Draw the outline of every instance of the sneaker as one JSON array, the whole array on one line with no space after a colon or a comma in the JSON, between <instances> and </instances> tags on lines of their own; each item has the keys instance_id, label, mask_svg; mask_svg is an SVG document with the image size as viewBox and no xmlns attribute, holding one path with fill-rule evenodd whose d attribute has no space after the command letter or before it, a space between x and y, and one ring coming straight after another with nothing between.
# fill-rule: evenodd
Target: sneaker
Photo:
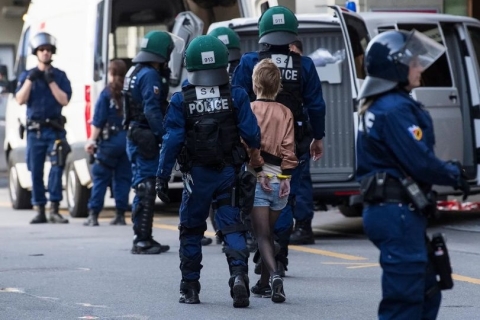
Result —
<instances>
[{"instance_id":1,"label":"sneaker","mask_svg":"<svg viewBox=\"0 0 480 320\"><path fill-rule=\"evenodd\" d=\"M199 281L195 281L189 282L181 280L180 291L180 296L179 303L192 304L198 304L200 303L199 296L200 289L201 287Z\"/></svg>"},{"instance_id":2,"label":"sneaker","mask_svg":"<svg viewBox=\"0 0 480 320\"><path fill-rule=\"evenodd\" d=\"M270 298L272 293L272 291L270 285L266 284L267 285L261 285L260 280L253 286L252 285L251 291L253 294L258 295L264 298Z\"/></svg>"},{"instance_id":3,"label":"sneaker","mask_svg":"<svg viewBox=\"0 0 480 320\"><path fill-rule=\"evenodd\" d=\"M210 245L213 242L212 239L204 236L201 240L201 245L204 246Z\"/></svg>"},{"instance_id":4,"label":"sneaker","mask_svg":"<svg viewBox=\"0 0 480 320\"><path fill-rule=\"evenodd\" d=\"M271 300L276 303L280 303L285 302L286 298L283 287L283 280L281 276L277 274L275 274L270 278L271 296Z\"/></svg>"}]
</instances>

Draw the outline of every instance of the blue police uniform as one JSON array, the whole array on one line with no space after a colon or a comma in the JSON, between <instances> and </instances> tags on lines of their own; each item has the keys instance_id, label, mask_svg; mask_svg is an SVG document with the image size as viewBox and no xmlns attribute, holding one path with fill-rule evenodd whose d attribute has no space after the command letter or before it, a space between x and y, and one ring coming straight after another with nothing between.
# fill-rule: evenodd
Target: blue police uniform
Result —
<instances>
[{"instance_id":1,"label":"blue police uniform","mask_svg":"<svg viewBox=\"0 0 480 320\"><path fill-rule=\"evenodd\" d=\"M105 194L107 188L113 180L112 188L117 210L124 212L128 209L128 202L132 175L130 162L128 159L126 151L126 140L127 131L122 129L122 125L123 115L118 112L115 101L111 98L111 93L109 88L105 88L101 93L96 105L92 125L100 129L108 132L108 139L103 139L101 135L97 144L96 160L92 167L93 183L92 193L87 207L97 214L103 209Z\"/></svg>"},{"instance_id":2,"label":"blue police uniform","mask_svg":"<svg viewBox=\"0 0 480 320\"><path fill-rule=\"evenodd\" d=\"M357 176L360 181L377 173L386 173L388 177L399 179L405 178L401 171L405 172L423 188L429 189L432 184L457 186L460 178L460 171L455 165L439 160L434 153L435 140L432 121L428 112L406 92L395 89L377 97L368 109L360 122L357 140ZM363 221L366 234L380 251L380 263L383 270L382 282L383 296L379 309L379 319L435 319L440 305L441 296L440 291L430 290L436 286L436 279L432 267L429 263L425 236L427 224L426 217L417 210L404 203L383 202L366 204L363 213Z\"/></svg>"},{"instance_id":3,"label":"blue police uniform","mask_svg":"<svg viewBox=\"0 0 480 320\"><path fill-rule=\"evenodd\" d=\"M149 141L155 145L151 150L142 150L146 145L146 141L137 141L131 129L127 143L127 153L132 166L132 186L136 191L132 206L134 230L139 223L138 220L139 215L135 214L139 210L144 210L148 211L148 215L153 219L153 208L155 200L155 178L158 167L159 155L159 146L163 132L163 115L161 109L161 103L165 100L168 93L162 91L162 79L158 71L148 64L136 65L136 67L140 68L136 74L136 80L131 82L131 101L141 108L140 117L134 118L130 123L130 128L138 128L145 130L149 130L154 134L150 137L156 141ZM145 232L149 234L142 234L140 238L147 238L151 237L151 227ZM139 192L138 187L142 184L146 185ZM137 231L137 236L140 236L140 230Z\"/></svg>"},{"instance_id":4,"label":"blue police uniform","mask_svg":"<svg viewBox=\"0 0 480 320\"><path fill-rule=\"evenodd\" d=\"M236 168L227 164L221 170L206 166L193 166L190 171L193 182L191 195L184 188L180 212L180 250L182 278L186 281L194 281L200 278L202 255L201 240L206 229L206 220L209 215L211 200L215 198L219 201L226 198L230 198L230 193L236 177ZM162 180L168 180L175 164L176 158L182 147L186 138L186 123L184 107L184 97L182 93L175 93L172 97L164 122L166 133L164 134L157 175ZM231 95L236 116L239 134L248 146L254 148L260 148L260 131L255 116L251 110L248 96L243 89L237 86L231 86ZM235 268L241 269L245 275L248 270L247 260L248 254L246 247L244 231L224 232L224 240L227 247L225 251L231 272L235 276ZM226 231L230 227L242 226L239 209L228 204L221 206L217 209L215 219L218 229Z\"/></svg>"},{"instance_id":5,"label":"blue police uniform","mask_svg":"<svg viewBox=\"0 0 480 320\"><path fill-rule=\"evenodd\" d=\"M66 131L52 128L51 126L43 125L38 130L30 128L28 123L33 122L45 123L48 120L60 120L62 115L62 106L54 97L47 83L44 79L37 79L32 83L32 87L29 98L27 102L27 140L26 159L27 165L32 177L32 194L31 203L35 206L44 206L47 201L45 193L45 187L43 179L44 175L44 164L47 154L52 164L57 162L57 155L51 155L56 140L66 138ZM48 182L48 190L50 203L59 203L62 199L62 177L64 166L52 165L49 175ZM68 100L70 100L72 93L70 82L64 72L57 68L51 67L52 76L55 82L62 91L66 93ZM32 69L24 72L20 75L17 87L17 92L21 88Z\"/></svg>"},{"instance_id":6,"label":"blue police uniform","mask_svg":"<svg viewBox=\"0 0 480 320\"><path fill-rule=\"evenodd\" d=\"M301 86L303 107L311 125L313 138L318 139L322 139L325 134L325 102L323 98L321 83L313 61L309 57L301 56ZM282 211L275 225L275 234L279 243L283 250L287 250L294 217L299 220L305 218L302 216L296 216L297 211L292 205L295 201L301 181L302 173L309 164L309 151L304 154L298 154L299 164L293 171L290 183L290 191L288 204ZM251 52L243 55L239 64L235 70L232 79L232 84L242 86L247 92L252 100L254 96L253 90L252 79L253 69L259 60L259 52ZM313 207L313 198L307 198L305 197L301 199L305 201L302 207ZM279 257L284 265L289 264L285 256L289 254L286 252Z\"/></svg>"}]
</instances>

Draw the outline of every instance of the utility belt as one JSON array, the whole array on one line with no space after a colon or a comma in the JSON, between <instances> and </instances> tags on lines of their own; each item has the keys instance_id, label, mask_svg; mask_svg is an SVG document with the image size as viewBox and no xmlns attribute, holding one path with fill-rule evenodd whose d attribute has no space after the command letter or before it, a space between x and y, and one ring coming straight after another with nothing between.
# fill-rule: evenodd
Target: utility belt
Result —
<instances>
[{"instance_id":1,"label":"utility belt","mask_svg":"<svg viewBox=\"0 0 480 320\"><path fill-rule=\"evenodd\" d=\"M102 130L101 136L100 136L102 140L109 140L110 137L116 134L122 130L122 127L119 126L114 124L112 125L111 125L108 123L106 123Z\"/></svg>"},{"instance_id":2,"label":"utility belt","mask_svg":"<svg viewBox=\"0 0 480 320\"><path fill-rule=\"evenodd\" d=\"M177 161L179 168L182 173L186 173L190 171L193 166L202 166L215 168L221 170L227 165L232 165L238 170L244 163L248 162L248 155L243 145L239 144L240 145L233 146L231 155L224 155L223 159L219 164L211 165L207 165L200 163L196 161L195 157L190 155L186 146L184 145L181 150L177 157Z\"/></svg>"},{"instance_id":3,"label":"utility belt","mask_svg":"<svg viewBox=\"0 0 480 320\"><path fill-rule=\"evenodd\" d=\"M52 119L48 118L44 120L36 120L28 119L26 128L30 131L38 131L42 129L43 128L48 127L58 131L63 131L65 126L66 120L66 118L62 116L61 118L56 118Z\"/></svg>"},{"instance_id":4,"label":"utility belt","mask_svg":"<svg viewBox=\"0 0 480 320\"><path fill-rule=\"evenodd\" d=\"M436 194L430 191L425 193L418 185L415 181L408 177L401 180L392 177L383 172L370 176L362 179L360 183L360 189L363 200L367 204L390 203L399 203L410 204L426 216L434 215L436 211Z\"/></svg>"},{"instance_id":5,"label":"utility belt","mask_svg":"<svg viewBox=\"0 0 480 320\"><path fill-rule=\"evenodd\" d=\"M161 141L156 137L151 129L135 125L130 125L127 134L127 138L131 140L137 147L139 153L144 159L149 160L155 159L159 154Z\"/></svg>"}]
</instances>

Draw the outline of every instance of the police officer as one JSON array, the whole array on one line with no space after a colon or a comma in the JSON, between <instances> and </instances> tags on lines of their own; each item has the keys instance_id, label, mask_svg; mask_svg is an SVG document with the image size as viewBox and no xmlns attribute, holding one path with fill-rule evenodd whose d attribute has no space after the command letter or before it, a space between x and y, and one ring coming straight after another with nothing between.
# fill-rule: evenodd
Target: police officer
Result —
<instances>
[{"instance_id":1,"label":"police officer","mask_svg":"<svg viewBox=\"0 0 480 320\"><path fill-rule=\"evenodd\" d=\"M416 31L407 32L399 30L381 33L371 40L366 50L365 59L367 77L360 91L359 128L357 140L357 176L360 181L365 204L363 214L364 229L368 237L380 251L380 263L383 271L382 282L383 296L378 311L379 319L435 319L440 305L441 296L427 252L426 238L427 214L436 208L434 200L426 208L420 200L426 200L433 184L452 186L460 189L468 196L469 184L461 173L461 167L457 164L440 160L434 154L435 139L432 120L428 112L422 105L411 98L408 92L421 85L421 73L445 52L444 46ZM415 192L419 187L422 192Z\"/></svg>"},{"instance_id":2,"label":"police officer","mask_svg":"<svg viewBox=\"0 0 480 320\"><path fill-rule=\"evenodd\" d=\"M310 171L310 163L306 159L307 162L304 166L301 176L300 182L297 191L295 205L295 210L293 211L295 222L294 230L290 236L290 244L296 245L309 244L314 244L315 240L312 228L312 221L314 213L313 194L313 188ZM301 55L303 54L303 44L299 39L289 44L290 50ZM281 225L278 227L281 229Z\"/></svg>"},{"instance_id":3,"label":"police officer","mask_svg":"<svg viewBox=\"0 0 480 320\"><path fill-rule=\"evenodd\" d=\"M261 59L270 58L275 62L282 72L282 90L277 96L277 101L285 105L292 111L295 121L295 128L296 152L299 163L292 175L289 202L276 222L275 233L278 242L281 248L277 257L280 270L285 269L288 263L288 245L293 223L293 214L295 199L304 167L309 164L310 155L315 162L323 155L323 142L325 123L325 103L323 99L320 80L313 62L309 57L301 56L289 49L289 44L298 39L298 22L293 12L283 6L276 6L270 8L263 13L258 22L259 34L259 42L263 47L262 51L246 53L242 57L240 63L233 73L232 84L242 86L250 96L251 102L255 99L252 86L252 74L254 65Z\"/></svg>"},{"instance_id":4,"label":"police officer","mask_svg":"<svg viewBox=\"0 0 480 320\"><path fill-rule=\"evenodd\" d=\"M166 32L160 31L153 31L146 34L141 43L141 50L132 61L135 65L128 71L124 82L125 108L124 116L125 120L124 125L128 127L127 140L127 153L132 166L132 186L136 192L132 207L132 216L134 235L132 254L158 254L169 250L169 246L160 244L152 238L152 232L155 198L155 177L158 165L160 146L163 133L163 115L161 107L168 93L163 90L161 73L170 59L170 54L175 47L174 36ZM181 40L175 38L179 45L178 49L182 50Z\"/></svg>"},{"instance_id":5,"label":"police officer","mask_svg":"<svg viewBox=\"0 0 480 320\"><path fill-rule=\"evenodd\" d=\"M206 222L212 200L217 201L216 223L226 245L225 252L230 272L229 285L234 307L247 307L249 303L248 259L249 253L246 247L245 230L240 218L239 208L231 205L236 174L244 162L245 150L241 144L240 137L252 148L260 148L260 133L255 116L251 110L248 97L244 90L237 86L230 86L228 73L226 68L228 63L228 49L220 40L210 35L196 37L188 46L185 53L185 62L188 73L188 83L182 87L182 91L173 95L167 112L164 125L166 130L161 151L159 167L157 174L157 194L162 201L168 201L168 181L177 156L183 173L185 186L180 211L180 266L182 277L180 288L180 303L194 304L199 302L200 282L199 284L202 256L201 240L207 228Z\"/></svg>"},{"instance_id":6,"label":"police officer","mask_svg":"<svg viewBox=\"0 0 480 320\"><path fill-rule=\"evenodd\" d=\"M59 213L59 203L62 199L62 178L66 155L69 147L65 140L64 119L62 115L62 108L68 104L72 94L71 86L65 72L52 66L52 56L56 51L56 41L53 36L45 32L40 32L33 37L30 42L32 52L38 59L38 66L22 73L17 86L16 99L19 104L27 104L27 155L27 165L32 177L32 205L36 206L38 212L31 222L33 224L46 223L45 208L47 200L45 194L45 186L43 181L44 173L44 163L48 154L52 165L50 171L48 181L48 190L51 206L48 222L55 223L69 223ZM65 152L61 152L61 148L65 148Z\"/></svg>"},{"instance_id":7,"label":"police officer","mask_svg":"<svg viewBox=\"0 0 480 320\"><path fill-rule=\"evenodd\" d=\"M210 31L209 35L215 36L220 40L227 46L229 53L227 70L229 74L230 80L236 67L239 64L241 56L240 39L238 35L235 31L230 28L226 27L219 27ZM218 231L214 218L215 214L215 210L212 206L210 209L210 219L215 231ZM202 246L208 245L212 243L212 239L205 237L202 240ZM247 235L247 246L253 242L252 238L248 232ZM217 244L221 244L221 240L217 236Z\"/></svg>"},{"instance_id":8,"label":"police officer","mask_svg":"<svg viewBox=\"0 0 480 320\"><path fill-rule=\"evenodd\" d=\"M91 123L92 131L90 139L86 144L85 148L88 153L95 157L95 162L92 167L93 184L91 196L88 204L89 214L84 226L98 226L98 217L103 207L106 190L113 178L112 188L116 206L116 216L109 224L116 225L125 225L125 212L128 208L128 202L132 175L131 170L131 165L126 152L126 139L127 131L122 128L123 112L122 90L126 71L126 65L120 58L110 61L108 70L109 78L108 85L101 93L95 107L93 119Z\"/></svg>"}]
</instances>

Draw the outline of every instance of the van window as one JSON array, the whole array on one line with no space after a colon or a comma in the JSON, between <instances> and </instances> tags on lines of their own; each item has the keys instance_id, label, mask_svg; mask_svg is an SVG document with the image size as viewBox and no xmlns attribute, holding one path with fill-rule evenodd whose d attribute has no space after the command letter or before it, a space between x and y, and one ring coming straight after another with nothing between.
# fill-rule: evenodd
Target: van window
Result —
<instances>
[{"instance_id":1,"label":"van window","mask_svg":"<svg viewBox=\"0 0 480 320\"><path fill-rule=\"evenodd\" d=\"M128 68L132 65L131 61L136 55L140 49L141 40L144 36L146 34L151 31L167 31L167 27L163 23L158 25L140 26L122 26L115 29L114 33L110 34L109 49L109 58L115 58L124 60Z\"/></svg>"},{"instance_id":2,"label":"van window","mask_svg":"<svg viewBox=\"0 0 480 320\"><path fill-rule=\"evenodd\" d=\"M364 64L364 56L365 50L369 41L369 35L364 22L362 20L350 15L345 14L344 16L353 52L357 77L357 78L361 79L365 79L366 75Z\"/></svg>"},{"instance_id":3,"label":"van window","mask_svg":"<svg viewBox=\"0 0 480 320\"><path fill-rule=\"evenodd\" d=\"M21 73L26 70L26 62L27 58L31 53L31 49L29 44L30 34L30 27L28 27L25 31L22 38L20 45L20 48L18 48L18 54L16 64L16 78L18 79Z\"/></svg>"},{"instance_id":4,"label":"van window","mask_svg":"<svg viewBox=\"0 0 480 320\"><path fill-rule=\"evenodd\" d=\"M427 87L452 87L452 78L449 65L446 54L444 54L426 70L422 74L422 86ZM398 24L398 30L405 30L409 31L414 29L425 34L427 36L443 45L444 45L444 41L441 33L437 24Z\"/></svg>"},{"instance_id":5,"label":"van window","mask_svg":"<svg viewBox=\"0 0 480 320\"><path fill-rule=\"evenodd\" d=\"M104 13L104 1L98 2L97 9L96 24L94 46L94 67L93 65L94 71L93 73L94 77L94 81L98 81L104 79L103 46L104 39L103 35Z\"/></svg>"},{"instance_id":6,"label":"van window","mask_svg":"<svg viewBox=\"0 0 480 320\"><path fill-rule=\"evenodd\" d=\"M395 26L381 26L377 28L378 34L388 31L393 30L397 29L396 28Z\"/></svg>"},{"instance_id":7,"label":"van window","mask_svg":"<svg viewBox=\"0 0 480 320\"><path fill-rule=\"evenodd\" d=\"M477 62L478 66L480 66L480 28L476 27L468 26L468 31L474 48Z\"/></svg>"}]
</instances>

